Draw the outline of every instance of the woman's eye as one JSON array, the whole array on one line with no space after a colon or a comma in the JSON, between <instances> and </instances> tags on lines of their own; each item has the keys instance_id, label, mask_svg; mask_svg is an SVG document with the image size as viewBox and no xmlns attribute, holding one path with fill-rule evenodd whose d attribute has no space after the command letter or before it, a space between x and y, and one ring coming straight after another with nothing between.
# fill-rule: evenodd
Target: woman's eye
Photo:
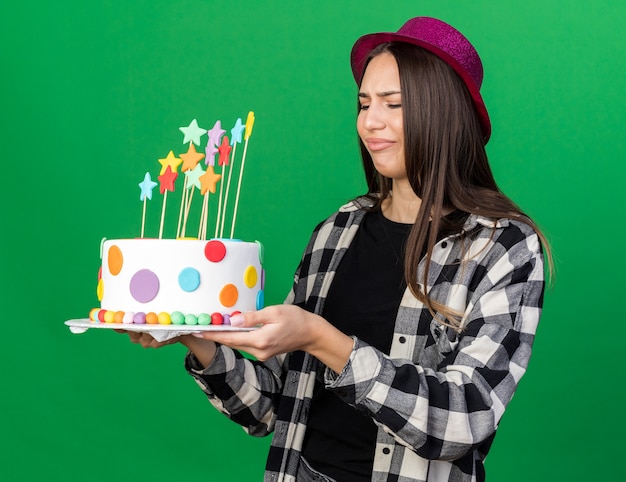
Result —
<instances>
[{"instance_id":1,"label":"woman's eye","mask_svg":"<svg viewBox=\"0 0 626 482\"><path fill-rule=\"evenodd\" d=\"M400 104L389 104L388 107L392 109L399 109L403 106Z\"/></svg>"},{"instance_id":2,"label":"woman's eye","mask_svg":"<svg viewBox=\"0 0 626 482\"><path fill-rule=\"evenodd\" d=\"M360 105L360 110L368 110L369 106L370 105Z\"/></svg>"}]
</instances>

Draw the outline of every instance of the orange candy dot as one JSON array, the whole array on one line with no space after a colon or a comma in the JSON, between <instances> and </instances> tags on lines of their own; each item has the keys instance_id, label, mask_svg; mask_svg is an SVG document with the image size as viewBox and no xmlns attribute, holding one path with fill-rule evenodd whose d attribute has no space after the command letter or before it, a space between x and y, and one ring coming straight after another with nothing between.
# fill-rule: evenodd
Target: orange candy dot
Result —
<instances>
[{"instance_id":1,"label":"orange candy dot","mask_svg":"<svg viewBox=\"0 0 626 482\"><path fill-rule=\"evenodd\" d=\"M125 313L122 311L116 311L114 315L114 322L117 323L123 323L123 318Z\"/></svg>"},{"instance_id":2,"label":"orange candy dot","mask_svg":"<svg viewBox=\"0 0 626 482\"><path fill-rule=\"evenodd\" d=\"M221 290L219 296L220 302L223 306L227 307L231 307L235 305L238 299L238 291L235 285L231 284L226 284Z\"/></svg>"},{"instance_id":3,"label":"orange candy dot","mask_svg":"<svg viewBox=\"0 0 626 482\"><path fill-rule=\"evenodd\" d=\"M147 324L158 324L158 316L157 314L153 312L150 312L146 314L145 319Z\"/></svg>"},{"instance_id":4,"label":"orange candy dot","mask_svg":"<svg viewBox=\"0 0 626 482\"><path fill-rule=\"evenodd\" d=\"M113 275L119 274L122 268L123 264L123 258L122 253L120 249L117 245L114 245L109 248L108 255L108 264L109 272Z\"/></svg>"}]
</instances>

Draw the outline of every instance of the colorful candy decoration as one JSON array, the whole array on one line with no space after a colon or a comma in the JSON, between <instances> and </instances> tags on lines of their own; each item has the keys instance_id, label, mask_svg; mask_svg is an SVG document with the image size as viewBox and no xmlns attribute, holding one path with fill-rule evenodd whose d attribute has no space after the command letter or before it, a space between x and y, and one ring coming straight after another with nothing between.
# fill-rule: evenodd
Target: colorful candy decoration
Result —
<instances>
[{"instance_id":1,"label":"colorful candy decoration","mask_svg":"<svg viewBox=\"0 0 626 482\"><path fill-rule=\"evenodd\" d=\"M235 147L235 143L242 143L242 134L246 126L242 123L241 118L238 118L235 124L231 130L231 146Z\"/></svg>"},{"instance_id":2,"label":"colorful candy decoration","mask_svg":"<svg viewBox=\"0 0 626 482\"><path fill-rule=\"evenodd\" d=\"M255 120L254 113L249 111L245 125L239 117L230 130L230 140L222 126L221 120L217 120L211 129L207 130L199 126L197 119L193 119L187 126L178 127L183 134L183 144L187 146L187 150L177 155L171 149L164 158L157 159L160 165L158 180L163 199L158 239L163 239L168 190L174 192L174 186L180 170L184 175L180 206L176 231L176 238L185 238L195 189L199 189L203 198L197 239L207 239L209 208L209 194L217 195L217 183L220 182L218 203L215 222L215 237L224 237L224 226L229 206L231 178L238 176L233 170L237 152L237 144L245 143L243 154L239 168L239 176L232 214L231 239L234 232L248 143ZM141 239L145 234L147 199L152 200L152 191L158 184L152 180L150 173L146 172L144 179L140 184L140 199L143 203L141 230ZM207 143L203 153L200 147L204 135L207 135ZM200 165L203 158L206 170Z\"/></svg>"},{"instance_id":3,"label":"colorful candy decoration","mask_svg":"<svg viewBox=\"0 0 626 482\"><path fill-rule=\"evenodd\" d=\"M244 137L245 141L244 148L244 152L242 158L236 196L230 235L231 239L233 238L238 207L241 186L244 170L244 166L246 158L247 151L249 138L250 138L255 120L254 114L251 110L248 114L245 127L245 132Z\"/></svg>"},{"instance_id":4,"label":"colorful candy decoration","mask_svg":"<svg viewBox=\"0 0 626 482\"><path fill-rule=\"evenodd\" d=\"M221 128L221 121L217 120L213 128L207 132L209 139L208 144L216 146L220 144L221 137L226 131Z\"/></svg>"},{"instance_id":5,"label":"colorful candy decoration","mask_svg":"<svg viewBox=\"0 0 626 482\"><path fill-rule=\"evenodd\" d=\"M93 308L90 312L89 319L94 322L99 323L138 324L183 325L230 325L230 317L240 312L234 311L231 313L221 313L215 312L210 314L206 313L194 314L184 314L179 311L175 311L171 313L163 312L158 313L150 312L146 313L142 312L135 313L131 312L114 311L97 308Z\"/></svg>"},{"instance_id":6,"label":"colorful candy decoration","mask_svg":"<svg viewBox=\"0 0 626 482\"><path fill-rule=\"evenodd\" d=\"M228 137L224 136L222 139L222 143L218 149L219 153L218 165L222 168L222 173L224 173L226 169L226 176L228 173L229 158L229 154L232 149L229 144ZM222 206L223 192L224 182L220 182L220 191L218 201L218 205L215 237L217 237L218 227L220 224L220 217L222 213ZM223 224L223 217L222 222Z\"/></svg>"},{"instance_id":7,"label":"colorful candy decoration","mask_svg":"<svg viewBox=\"0 0 626 482\"><path fill-rule=\"evenodd\" d=\"M242 133L245 127L242 123L239 117L231 130L231 138L230 145L232 149L232 153L230 161L225 164L230 167L228 177L225 182L226 184L226 193L224 201L223 208L221 206L221 201L218 209L217 220L216 224L215 237L223 237L223 232L230 189L230 183L232 176L232 170L235 157L237 143L241 143L241 139Z\"/></svg>"},{"instance_id":8,"label":"colorful candy decoration","mask_svg":"<svg viewBox=\"0 0 626 482\"><path fill-rule=\"evenodd\" d=\"M171 165L167 165L165 172L158 176L158 179L160 183L160 193L163 194L163 199L162 210L159 234L159 239L162 239L166 208L167 196L168 191L174 192L174 185L175 181L178 176L178 172L173 172Z\"/></svg>"},{"instance_id":9,"label":"colorful candy decoration","mask_svg":"<svg viewBox=\"0 0 626 482\"><path fill-rule=\"evenodd\" d=\"M146 172L144 179L139 185L141 191L140 195L140 199L143 203L142 219L141 230L141 237L144 237L145 222L146 210L146 199L152 199L152 191L158 184L152 180L149 172Z\"/></svg>"},{"instance_id":10,"label":"colorful candy decoration","mask_svg":"<svg viewBox=\"0 0 626 482\"><path fill-rule=\"evenodd\" d=\"M206 171L199 179L201 183L201 193L204 197L201 215L200 227L198 235L198 239L206 240L206 234L208 222L209 202L209 193L216 194L216 186L222 176L215 173L213 166L208 166Z\"/></svg>"},{"instance_id":11,"label":"colorful candy decoration","mask_svg":"<svg viewBox=\"0 0 626 482\"><path fill-rule=\"evenodd\" d=\"M202 153L198 153L193 143L190 143L189 146L188 151L179 155L183 162L181 167L181 171L183 172L194 169L205 156L206 155Z\"/></svg>"},{"instance_id":12,"label":"colorful candy decoration","mask_svg":"<svg viewBox=\"0 0 626 482\"><path fill-rule=\"evenodd\" d=\"M184 238L186 233L186 227L190 209L193 198L194 188L201 189L201 183L200 179L205 173L200 164L197 164L193 170L185 171L185 180L184 189L188 194L183 199L184 205L181 202L181 210L184 206L184 216L183 223L180 230L177 234L177 238ZM180 218L179 223L180 225Z\"/></svg>"},{"instance_id":13,"label":"colorful candy decoration","mask_svg":"<svg viewBox=\"0 0 626 482\"><path fill-rule=\"evenodd\" d=\"M177 158L171 149L168 154L165 158L159 159L158 161L161 165L160 175L163 175L169 166L172 172L177 172L179 166L183 162L181 158Z\"/></svg>"},{"instance_id":14,"label":"colorful candy decoration","mask_svg":"<svg viewBox=\"0 0 626 482\"><path fill-rule=\"evenodd\" d=\"M230 317L238 312L234 307L250 294L249 290L256 294L256 309L263 308L264 272L262 265L262 245L258 242L258 252L246 262L239 262L242 258L241 243L222 239L212 239L199 244L195 242L184 249L184 243L176 243L186 255L176 257L178 269L165 269L157 263L153 264L153 258L147 255L143 258L135 256L138 245L131 239L107 242L103 249L103 263L98 274L100 289L104 278L106 283L113 283L113 289L118 290L120 285L128 286L128 299L122 302L127 305L137 302L145 306L144 310L135 312L95 308L90 311L89 318L97 323L180 325L230 324ZM166 312L154 308L162 303L162 295L169 297L176 288L180 289L180 294L173 296L176 301L205 288L208 279L216 284L209 289L217 296L222 309L212 313L201 313L175 311ZM229 272L221 264L231 267L229 274L221 278L220 272ZM205 260L212 266L205 269L197 268L203 265Z\"/></svg>"},{"instance_id":15,"label":"colorful candy decoration","mask_svg":"<svg viewBox=\"0 0 626 482\"><path fill-rule=\"evenodd\" d=\"M192 142L199 146L201 142L200 139L207 131L203 128L199 127L196 119L193 119L190 124L186 127L179 127L180 131L183 132L184 136L183 144L187 144L188 142Z\"/></svg>"},{"instance_id":16,"label":"colorful candy decoration","mask_svg":"<svg viewBox=\"0 0 626 482\"><path fill-rule=\"evenodd\" d=\"M206 155L202 153L198 153L193 142L190 142L187 153L180 154L180 158L184 161L181 167L181 171L185 174L183 185L179 216L176 237L178 238L185 237L185 232L186 224L193 196L193 189L188 190L189 172L196 171L197 175L201 175L204 171L200 168L200 173L195 170L199 167L199 163ZM198 188L200 187L198 182Z\"/></svg>"},{"instance_id":17,"label":"colorful candy decoration","mask_svg":"<svg viewBox=\"0 0 626 482\"><path fill-rule=\"evenodd\" d=\"M222 143L218 149L219 153L219 160L218 162L220 166L224 166L229 164L229 155L232 149L229 143L228 135L222 138Z\"/></svg>"},{"instance_id":18,"label":"colorful candy decoration","mask_svg":"<svg viewBox=\"0 0 626 482\"><path fill-rule=\"evenodd\" d=\"M207 165L214 166L215 164L215 155L219 152L217 146L208 143L205 149L205 164Z\"/></svg>"},{"instance_id":19,"label":"colorful candy decoration","mask_svg":"<svg viewBox=\"0 0 626 482\"><path fill-rule=\"evenodd\" d=\"M237 144L242 143L242 136L245 126L242 122L241 118L237 118L236 122L231 131L231 139L230 144L232 147L232 152L230 164L230 173L226 182L226 192L222 211L218 210L215 237L223 237L224 225L229 196L233 165L235 158ZM218 232L218 223L219 225L219 235Z\"/></svg>"},{"instance_id":20,"label":"colorful candy decoration","mask_svg":"<svg viewBox=\"0 0 626 482\"><path fill-rule=\"evenodd\" d=\"M158 175L158 179L160 183L160 193L166 195L167 191L174 192L174 187L175 181L178 177L178 173L172 170L171 166L167 166L166 171L159 176Z\"/></svg>"}]
</instances>

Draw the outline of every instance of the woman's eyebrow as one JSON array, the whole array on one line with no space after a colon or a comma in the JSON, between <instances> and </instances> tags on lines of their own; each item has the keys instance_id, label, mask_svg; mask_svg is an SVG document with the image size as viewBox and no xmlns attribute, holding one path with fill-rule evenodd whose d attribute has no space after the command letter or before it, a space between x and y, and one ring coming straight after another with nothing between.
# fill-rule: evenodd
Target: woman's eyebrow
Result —
<instances>
[{"instance_id":1,"label":"woman's eyebrow","mask_svg":"<svg viewBox=\"0 0 626 482\"><path fill-rule=\"evenodd\" d=\"M379 97L384 97L392 95L401 94L401 91L397 90L398 91L393 90L395 91L386 91L375 94ZM364 92L359 92L358 95L359 98L370 98L370 95Z\"/></svg>"}]
</instances>

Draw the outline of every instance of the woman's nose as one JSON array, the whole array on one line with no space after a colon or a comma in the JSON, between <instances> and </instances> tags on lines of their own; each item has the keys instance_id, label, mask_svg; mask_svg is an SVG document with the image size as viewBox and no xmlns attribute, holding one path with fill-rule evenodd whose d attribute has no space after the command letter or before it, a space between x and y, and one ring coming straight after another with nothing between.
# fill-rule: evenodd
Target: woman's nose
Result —
<instances>
[{"instance_id":1,"label":"woman's nose","mask_svg":"<svg viewBox=\"0 0 626 482\"><path fill-rule=\"evenodd\" d=\"M363 119L363 126L368 130L376 130L384 128L385 125L384 120L380 107L371 104L367 110L362 111Z\"/></svg>"}]
</instances>

